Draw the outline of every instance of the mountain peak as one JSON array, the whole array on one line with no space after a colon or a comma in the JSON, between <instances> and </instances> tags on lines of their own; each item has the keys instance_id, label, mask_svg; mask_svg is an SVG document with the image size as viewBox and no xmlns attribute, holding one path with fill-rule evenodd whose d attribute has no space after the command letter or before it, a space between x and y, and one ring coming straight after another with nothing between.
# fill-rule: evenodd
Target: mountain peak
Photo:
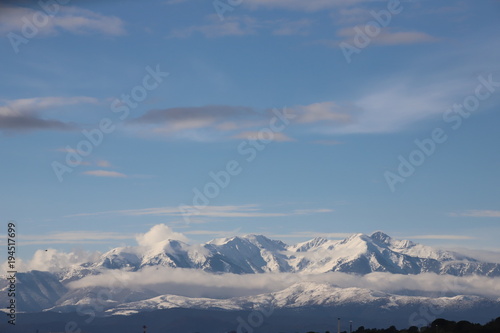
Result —
<instances>
[{"instance_id":1,"label":"mountain peak","mask_svg":"<svg viewBox=\"0 0 500 333\"><path fill-rule=\"evenodd\" d=\"M370 237L373 240L383 243L389 243L392 239L390 236L381 231L377 231L373 233L372 233Z\"/></svg>"},{"instance_id":2,"label":"mountain peak","mask_svg":"<svg viewBox=\"0 0 500 333\"><path fill-rule=\"evenodd\" d=\"M325 238L321 237L316 237L312 239L311 240L293 245L288 248L291 250L297 252L304 252L312 249L317 248L329 241Z\"/></svg>"}]
</instances>

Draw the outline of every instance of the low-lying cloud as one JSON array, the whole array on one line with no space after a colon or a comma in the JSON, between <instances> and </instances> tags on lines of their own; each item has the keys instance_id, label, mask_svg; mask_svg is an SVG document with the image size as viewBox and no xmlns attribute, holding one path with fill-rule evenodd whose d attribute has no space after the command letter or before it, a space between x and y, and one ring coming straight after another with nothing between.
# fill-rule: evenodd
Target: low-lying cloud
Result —
<instances>
[{"instance_id":1,"label":"low-lying cloud","mask_svg":"<svg viewBox=\"0 0 500 333\"><path fill-rule=\"evenodd\" d=\"M152 290L160 294L171 294L189 297L225 298L254 295L279 291L299 282L312 282L332 284L342 288L355 287L368 289L397 294L404 294L434 296L475 295L492 298L500 298L500 278L494 278L475 276L456 277L449 275L439 275L432 273L427 273L416 275L406 275L376 272L362 276L338 272L332 272L320 274L280 273L249 274L241 275L229 273L221 274L209 273L201 270L160 267L149 267L137 272L117 271L104 271L99 275L89 276L69 284L69 288L102 287L112 288L145 289Z\"/></svg>"}]
</instances>

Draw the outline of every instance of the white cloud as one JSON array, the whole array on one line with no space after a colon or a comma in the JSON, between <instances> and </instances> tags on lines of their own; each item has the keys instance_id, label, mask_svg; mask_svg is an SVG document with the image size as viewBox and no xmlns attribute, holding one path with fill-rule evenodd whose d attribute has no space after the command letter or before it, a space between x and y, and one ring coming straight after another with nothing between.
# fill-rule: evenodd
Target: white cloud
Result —
<instances>
[{"instance_id":1,"label":"white cloud","mask_svg":"<svg viewBox=\"0 0 500 333\"><path fill-rule=\"evenodd\" d=\"M448 250L457 252L462 254L476 259L482 261L492 263L499 263L500 265L500 249L492 250L485 250L473 249L461 247L456 247L454 248L449 248Z\"/></svg>"},{"instance_id":2,"label":"white cloud","mask_svg":"<svg viewBox=\"0 0 500 333\"><path fill-rule=\"evenodd\" d=\"M154 226L147 232L143 234L137 234L136 239L137 243L142 246L153 246L156 244L169 239L175 240L179 240L184 242L188 241L187 237L181 233L175 232L169 227L164 224L160 224Z\"/></svg>"},{"instance_id":3,"label":"white cloud","mask_svg":"<svg viewBox=\"0 0 500 333\"><path fill-rule=\"evenodd\" d=\"M16 259L16 270L19 272L23 272L33 270L46 271L54 273L57 273L73 265L77 265L97 260L101 253L96 251L92 252L81 250L75 250L68 253L59 251L48 247L47 249L37 250L31 259L27 261L22 260L19 258ZM3 274L9 270L7 266L7 260L0 267L0 274ZM23 244L31 244L24 241ZM75 243L70 241L69 241L66 243Z\"/></svg>"},{"instance_id":4,"label":"white cloud","mask_svg":"<svg viewBox=\"0 0 500 333\"><path fill-rule=\"evenodd\" d=\"M36 270L53 272L57 272L72 265L85 263L97 260L100 254L99 252L76 251L67 253L61 252L51 248L44 250L37 250L32 258L27 265L27 270Z\"/></svg>"},{"instance_id":5,"label":"white cloud","mask_svg":"<svg viewBox=\"0 0 500 333\"><path fill-rule=\"evenodd\" d=\"M99 14L86 9L75 7L61 6L57 15L48 17L47 23L39 28L39 36L46 36L55 35L60 31L67 31L76 34L81 34L96 33L113 36L125 35L124 22L118 17ZM20 32L25 20L32 21L35 14L39 15L44 14L44 12L22 7L1 7L0 12L0 32L4 33L11 32Z\"/></svg>"},{"instance_id":6,"label":"white cloud","mask_svg":"<svg viewBox=\"0 0 500 333\"><path fill-rule=\"evenodd\" d=\"M416 87L403 78L379 83L377 88L362 94L350 102L349 106L340 107L334 101L317 103L310 105L292 107L301 114L298 120L309 125L311 130L325 134L351 134L384 133L400 131L419 121L444 113L446 109L453 101L451 89L457 87L452 82L448 84L441 82L439 86L431 85L424 87Z\"/></svg>"}]
</instances>

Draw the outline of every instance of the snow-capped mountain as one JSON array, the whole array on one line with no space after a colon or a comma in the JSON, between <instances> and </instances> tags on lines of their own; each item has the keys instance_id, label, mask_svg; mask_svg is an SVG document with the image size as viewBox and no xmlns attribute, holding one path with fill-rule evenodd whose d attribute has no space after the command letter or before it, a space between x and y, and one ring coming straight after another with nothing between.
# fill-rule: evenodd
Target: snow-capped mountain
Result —
<instances>
[{"instance_id":1,"label":"snow-capped mountain","mask_svg":"<svg viewBox=\"0 0 500 333\"><path fill-rule=\"evenodd\" d=\"M290 246L278 240L273 240L261 235L253 235L216 239L201 245L192 245L176 240L166 240L149 247L129 247L117 248L105 253L95 262L72 267L62 273L62 281L71 281L89 274L96 274L102 269L125 269L135 271L151 266L164 266L168 267L201 269L207 272L246 274L273 272L288 272L321 273L333 271L360 274L367 274L373 272L388 272L398 274L416 274L429 272L439 274L448 274L456 276L474 275L500 276L500 264L483 262L454 252L439 250L405 240L395 240L381 232L376 232L371 235L355 234L343 240L336 241L319 238Z\"/></svg>"},{"instance_id":2,"label":"snow-capped mountain","mask_svg":"<svg viewBox=\"0 0 500 333\"><path fill-rule=\"evenodd\" d=\"M423 297L432 295L415 289L392 289L391 293L352 287L341 288L321 279L324 273L333 272L349 273L360 276L376 272L403 275L416 275L423 273L449 278L477 275L488 277L500 277L500 264L487 263L453 252L445 251L403 240L396 240L381 232L376 232L371 235L355 234L345 239L337 241L319 238L293 245L259 235L251 235L216 239L202 245L192 245L178 240L166 239L150 245L115 248L103 254L95 261L69 267L55 274L35 271L18 274L18 312L46 312L71 314L88 308L99 316L131 315L164 310L186 309L192 311L247 311L270 306L291 315L288 311L295 310L315 316L311 309L334 309L348 313L362 313L376 322L378 315L410 314L425 306L439 307L445 313L455 314L474 313L476 319L500 310L500 299L487 299L476 294L461 295L457 292L443 293L435 297ZM274 281L275 286L263 288L261 283L236 292L230 288L241 288L250 274L260 274L264 279L258 281ZM209 293L207 288L226 288L223 293ZM181 288L196 289L196 295L180 292ZM0 283L0 291L4 296L7 287L6 280ZM226 279L232 279L233 284L226 287ZM318 279L316 283L306 279L312 276ZM171 274L178 274L177 279L171 279ZM211 281L207 287L202 280ZM491 280L493 288L496 280Z\"/></svg>"}]
</instances>

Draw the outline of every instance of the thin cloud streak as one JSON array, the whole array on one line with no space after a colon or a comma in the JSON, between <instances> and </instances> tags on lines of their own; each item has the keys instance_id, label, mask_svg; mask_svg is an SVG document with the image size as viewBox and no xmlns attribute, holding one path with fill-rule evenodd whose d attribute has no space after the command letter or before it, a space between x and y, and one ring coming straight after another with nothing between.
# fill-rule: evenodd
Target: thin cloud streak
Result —
<instances>
[{"instance_id":1,"label":"thin cloud streak","mask_svg":"<svg viewBox=\"0 0 500 333\"><path fill-rule=\"evenodd\" d=\"M95 104L99 101L94 98L83 96L75 96L73 97L46 97L30 98L11 100L4 100L0 101L4 105L0 105L0 130L4 130L8 132L13 132L39 130L72 130L78 127L74 124L66 123L56 119L44 119L42 115L45 110L64 106L82 104Z\"/></svg>"},{"instance_id":2,"label":"thin cloud streak","mask_svg":"<svg viewBox=\"0 0 500 333\"><path fill-rule=\"evenodd\" d=\"M476 237L461 235L440 235L438 234L434 235L431 234L427 235L422 235L408 236L404 238L413 239L425 239L444 240L465 240L476 239Z\"/></svg>"},{"instance_id":3,"label":"thin cloud streak","mask_svg":"<svg viewBox=\"0 0 500 333\"><path fill-rule=\"evenodd\" d=\"M448 215L455 217L470 217L491 218L496 218L500 217L500 211L494 210L467 210L469 211L460 212L456 213L456 212L451 213Z\"/></svg>"},{"instance_id":4,"label":"thin cloud streak","mask_svg":"<svg viewBox=\"0 0 500 333\"><path fill-rule=\"evenodd\" d=\"M208 206L204 208L197 209L193 215L211 217L279 217L299 215L304 215L334 212L330 209L309 209L295 210L291 212L284 213L280 212L263 212L261 208L257 205L228 205L226 206ZM149 215L154 216L182 216L186 213L184 210L178 207L155 207L153 208L149 208L125 210L103 211L104 212L87 213L73 214L64 216L65 218L72 217L94 216L103 215L145 216Z\"/></svg>"},{"instance_id":5,"label":"thin cloud streak","mask_svg":"<svg viewBox=\"0 0 500 333\"><path fill-rule=\"evenodd\" d=\"M98 177L117 178L127 178L129 177L125 174L114 171L104 170L93 170L89 171L86 171L81 174L86 175Z\"/></svg>"},{"instance_id":6,"label":"thin cloud streak","mask_svg":"<svg viewBox=\"0 0 500 333\"><path fill-rule=\"evenodd\" d=\"M270 235L270 237L277 238L299 238L310 239L318 237L330 239L343 239L353 235L353 233L330 233L310 231L301 231L297 232L293 232L288 234L274 234Z\"/></svg>"},{"instance_id":7,"label":"thin cloud streak","mask_svg":"<svg viewBox=\"0 0 500 333\"><path fill-rule=\"evenodd\" d=\"M126 34L124 22L120 18L113 16L107 16L85 9L77 7L60 6L58 13L48 19L47 23L39 28L39 35L44 37L57 35L61 31L66 31L75 34L88 34L93 33L112 36L120 36ZM0 6L0 33L16 32L20 32L24 23L23 18L30 18L39 11L33 9L24 7Z\"/></svg>"},{"instance_id":8,"label":"thin cloud streak","mask_svg":"<svg viewBox=\"0 0 500 333\"><path fill-rule=\"evenodd\" d=\"M114 232L92 231L73 231L69 232L58 232L47 234L38 235L26 234L22 234L22 243L28 245L65 244L94 244L109 243L109 241L127 240L136 238L134 234L126 234Z\"/></svg>"}]
</instances>

